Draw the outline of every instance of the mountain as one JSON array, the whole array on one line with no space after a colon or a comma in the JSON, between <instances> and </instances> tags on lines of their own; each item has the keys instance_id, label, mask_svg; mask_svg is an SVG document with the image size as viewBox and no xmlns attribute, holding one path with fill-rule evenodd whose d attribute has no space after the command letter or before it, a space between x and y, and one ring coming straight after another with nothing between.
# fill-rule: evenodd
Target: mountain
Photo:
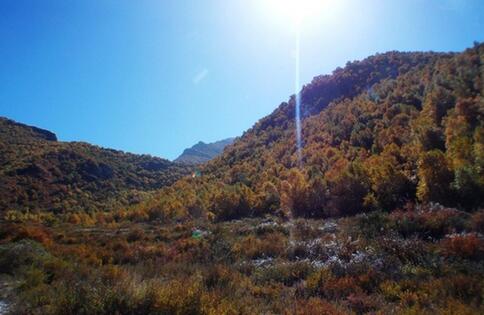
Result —
<instances>
[{"instance_id":1,"label":"mountain","mask_svg":"<svg viewBox=\"0 0 484 315\"><path fill-rule=\"evenodd\" d=\"M302 149L297 151L295 128L295 99L294 94L271 114L263 118L225 149L222 154L200 167L200 176L178 180L189 168L164 160L109 150L81 143L65 143L54 141L53 136L34 128L2 120L2 147L1 208L78 209L98 209L108 204L112 208L129 203L130 193L161 188L154 196L139 206L138 210L151 218L176 219L204 216L223 220L268 214L296 217L337 217L375 210L389 211L409 203L437 203L470 211L483 206L484 186L484 112L482 66L484 44L478 44L461 53L407 52L390 52L369 57L361 61L349 62L331 74L316 77L301 89ZM188 161L187 156L205 156L207 145L200 143L185 152L177 161Z\"/></svg>"},{"instance_id":2,"label":"mountain","mask_svg":"<svg viewBox=\"0 0 484 315\"><path fill-rule=\"evenodd\" d=\"M202 176L177 182L172 189L162 189L159 196L144 206L154 212L178 204L177 213L190 217L201 214L221 220L278 213L284 216L329 217L351 215L373 210L389 211L409 203L430 202L471 210L484 206L484 125L483 74L484 44L477 44L461 53L390 52L373 56L361 61L352 62L328 75L319 76L301 89L302 143L300 162L296 144L295 121L295 97L281 104L272 114L263 118L225 150L222 155L209 162L201 168Z\"/></svg>"},{"instance_id":3,"label":"mountain","mask_svg":"<svg viewBox=\"0 0 484 315\"><path fill-rule=\"evenodd\" d=\"M388 52L348 64L329 75L317 77L300 91L302 142L296 142L294 95L233 142L221 155L198 167L194 175L175 180L189 169L167 161L103 149L86 144L57 142L53 134L1 119L0 201L21 210L8 212L0 222L0 301L13 314L460 314L484 314L484 97L484 44L477 44L461 53ZM29 208L51 210L51 204L68 205L57 209L84 210L50 216L24 211ZM159 188L131 207L127 198L134 189ZM112 211L103 211L107 200L111 200ZM169 180L159 182L158 176L169 176Z\"/></svg>"},{"instance_id":4,"label":"mountain","mask_svg":"<svg viewBox=\"0 0 484 315\"><path fill-rule=\"evenodd\" d=\"M49 131L15 122L9 119L0 117L0 211L11 210L47 210L56 212L77 211L106 210L138 202L144 192L154 190L170 184L190 173L190 168L167 160L146 155L136 155L79 142L58 142L55 134Z\"/></svg>"},{"instance_id":5,"label":"mountain","mask_svg":"<svg viewBox=\"0 0 484 315\"><path fill-rule=\"evenodd\" d=\"M201 164L209 161L221 154L226 146L230 145L234 142L235 138L226 139L211 143L205 143L201 141L196 144L190 148L185 149L184 151L178 158L173 161L186 164Z\"/></svg>"}]
</instances>

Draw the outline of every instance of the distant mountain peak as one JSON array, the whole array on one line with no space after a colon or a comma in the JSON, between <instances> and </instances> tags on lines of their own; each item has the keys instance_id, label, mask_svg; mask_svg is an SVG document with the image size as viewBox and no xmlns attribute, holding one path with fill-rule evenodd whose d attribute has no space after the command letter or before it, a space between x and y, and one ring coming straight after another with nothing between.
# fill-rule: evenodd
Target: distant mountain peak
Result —
<instances>
[{"instance_id":1,"label":"distant mountain peak","mask_svg":"<svg viewBox=\"0 0 484 315\"><path fill-rule=\"evenodd\" d=\"M222 153L225 147L233 143L235 138L226 139L211 143L207 143L200 141L190 148L185 149L181 155L173 161L186 164L200 164L209 161Z\"/></svg>"}]
</instances>

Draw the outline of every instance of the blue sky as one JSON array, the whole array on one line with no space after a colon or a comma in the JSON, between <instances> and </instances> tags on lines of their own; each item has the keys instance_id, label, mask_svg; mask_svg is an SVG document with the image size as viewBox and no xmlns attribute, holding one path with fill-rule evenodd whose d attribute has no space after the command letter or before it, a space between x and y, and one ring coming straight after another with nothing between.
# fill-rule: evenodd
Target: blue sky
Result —
<instances>
[{"instance_id":1,"label":"blue sky","mask_svg":"<svg viewBox=\"0 0 484 315\"><path fill-rule=\"evenodd\" d=\"M64 141L82 141L135 153L145 153L173 159L185 148L201 140L208 142L239 135L294 93L294 65L295 35L283 17L263 4L264 0L78 0L0 0L0 115L54 131ZM460 51L484 39L484 0L365 0L325 0L324 12L315 12L301 30L301 83L307 83L316 75L330 73L334 68L375 53L391 50Z\"/></svg>"}]
</instances>

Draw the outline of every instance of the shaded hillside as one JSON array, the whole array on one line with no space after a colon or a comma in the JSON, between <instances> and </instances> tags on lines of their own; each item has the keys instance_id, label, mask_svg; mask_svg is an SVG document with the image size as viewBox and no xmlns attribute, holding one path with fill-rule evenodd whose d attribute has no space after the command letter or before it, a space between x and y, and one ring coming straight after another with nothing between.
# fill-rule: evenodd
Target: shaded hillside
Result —
<instances>
[{"instance_id":1,"label":"shaded hillside","mask_svg":"<svg viewBox=\"0 0 484 315\"><path fill-rule=\"evenodd\" d=\"M209 215L221 220L272 213L309 217L321 217L349 215L371 210L390 210L402 206L408 202L434 202L470 210L482 207L484 192L484 131L483 70L484 45L477 45L459 54L390 52L347 64L345 68L334 71L332 75L318 77L302 89L303 137L302 166L298 165L295 141L294 97L257 123L220 156L206 165L201 178L182 180L173 187L162 190L157 199L141 207L153 217Z\"/></svg>"},{"instance_id":2,"label":"shaded hillside","mask_svg":"<svg viewBox=\"0 0 484 315\"><path fill-rule=\"evenodd\" d=\"M226 139L211 143L205 143L201 141L190 148L184 150L184 152L174 161L176 162L188 164L201 164L209 161L218 156L223 152L224 148L234 142L235 138Z\"/></svg>"},{"instance_id":3,"label":"shaded hillside","mask_svg":"<svg viewBox=\"0 0 484 315\"><path fill-rule=\"evenodd\" d=\"M190 172L189 168L162 159L144 155L138 155L102 148L85 143L75 142L69 143L56 141L56 136L48 131L14 122L5 118L0 118L0 210L51 210L57 212L76 210L106 210L119 206L138 202L142 192L157 189L170 184Z\"/></svg>"}]
</instances>

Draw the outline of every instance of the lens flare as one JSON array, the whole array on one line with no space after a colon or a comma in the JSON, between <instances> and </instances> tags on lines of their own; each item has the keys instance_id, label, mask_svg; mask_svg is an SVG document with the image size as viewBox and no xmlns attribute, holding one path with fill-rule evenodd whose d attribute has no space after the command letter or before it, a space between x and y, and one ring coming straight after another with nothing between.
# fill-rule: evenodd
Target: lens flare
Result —
<instances>
[{"instance_id":1,"label":"lens flare","mask_svg":"<svg viewBox=\"0 0 484 315\"><path fill-rule=\"evenodd\" d=\"M297 32L296 37L295 63L295 114L296 134L297 156L298 160L298 164L301 168L302 164L302 138L301 115L301 103L300 82L300 32Z\"/></svg>"},{"instance_id":2,"label":"lens flare","mask_svg":"<svg viewBox=\"0 0 484 315\"><path fill-rule=\"evenodd\" d=\"M297 31L301 28L303 21L313 18L324 16L324 11L328 8L330 0L264 0L264 3L271 17L283 19L284 23L289 24L293 29Z\"/></svg>"},{"instance_id":3,"label":"lens flare","mask_svg":"<svg viewBox=\"0 0 484 315\"><path fill-rule=\"evenodd\" d=\"M265 0L260 2L265 5L269 16L274 20L279 20L285 25L289 26L292 32L294 32L296 45L295 50L295 126L298 166L302 168L303 156L302 128L301 121L301 114L300 75L300 66L301 54L300 50L301 34L304 24L309 24L311 20L328 18L333 13L335 9L341 7L341 3L345 0L333 1L335 0Z\"/></svg>"}]
</instances>

